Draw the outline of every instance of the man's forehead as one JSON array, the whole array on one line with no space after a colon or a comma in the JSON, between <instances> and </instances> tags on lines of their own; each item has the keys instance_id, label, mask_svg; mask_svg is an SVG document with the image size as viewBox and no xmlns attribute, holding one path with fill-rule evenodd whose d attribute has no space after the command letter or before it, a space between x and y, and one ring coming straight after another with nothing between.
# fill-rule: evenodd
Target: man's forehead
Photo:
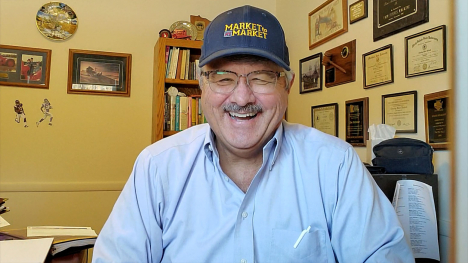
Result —
<instances>
[{"instance_id":1,"label":"man's forehead","mask_svg":"<svg viewBox=\"0 0 468 263\"><path fill-rule=\"evenodd\" d=\"M223 69L226 67L235 67L242 66L255 67L277 71L282 71L281 67L275 63L269 60L252 56L253 57L249 57L243 56L245 57L237 58L232 56L230 57L225 57L217 59L207 64L204 68L212 70L218 69Z\"/></svg>"}]
</instances>

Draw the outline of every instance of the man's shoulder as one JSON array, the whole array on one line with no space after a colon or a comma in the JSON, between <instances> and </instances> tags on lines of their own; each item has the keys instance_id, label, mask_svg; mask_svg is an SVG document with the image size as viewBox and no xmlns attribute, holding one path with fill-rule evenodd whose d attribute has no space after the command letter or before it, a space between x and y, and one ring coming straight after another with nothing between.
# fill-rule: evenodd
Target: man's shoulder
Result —
<instances>
[{"instance_id":1,"label":"man's shoulder","mask_svg":"<svg viewBox=\"0 0 468 263\"><path fill-rule=\"evenodd\" d=\"M351 147L348 143L337 137L325 133L314 128L310 127L300 124L284 122L284 135L287 141L300 144L307 147L311 147L315 149L325 146L329 149L334 149L343 152L347 150Z\"/></svg>"},{"instance_id":2,"label":"man's shoulder","mask_svg":"<svg viewBox=\"0 0 468 263\"><path fill-rule=\"evenodd\" d=\"M192 149L191 150L202 147L205 139L206 134L211 130L208 124L201 124L189 128L189 129L179 132L173 135L162 139L150 145L145 149L150 155L154 156L158 156L162 154L178 154L182 155L187 152L188 148Z\"/></svg>"}]
</instances>

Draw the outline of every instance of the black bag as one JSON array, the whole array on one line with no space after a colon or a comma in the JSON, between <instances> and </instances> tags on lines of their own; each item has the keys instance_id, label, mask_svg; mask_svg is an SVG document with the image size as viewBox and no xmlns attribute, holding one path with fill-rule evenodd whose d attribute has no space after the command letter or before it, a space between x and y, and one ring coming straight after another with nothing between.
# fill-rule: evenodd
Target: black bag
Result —
<instances>
[{"instance_id":1,"label":"black bag","mask_svg":"<svg viewBox=\"0 0 468 263\"><path fill-rule=\"evenodd\" d=\"M394 138L383 141L373 147L373 151L376 157L372 161L373 165L384 167L387 173L393 173L424 174L434 174L434 169L432 161L434 149L428 144L419 140L408 138Z\"/></svg>"}]
</instances>

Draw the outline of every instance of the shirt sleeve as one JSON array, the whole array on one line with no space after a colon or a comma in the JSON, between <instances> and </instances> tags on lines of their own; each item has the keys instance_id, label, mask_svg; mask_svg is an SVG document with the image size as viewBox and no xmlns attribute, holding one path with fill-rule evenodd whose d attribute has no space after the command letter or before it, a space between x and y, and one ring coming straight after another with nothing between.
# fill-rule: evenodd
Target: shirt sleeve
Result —
<instances>
[{"instance_id":1,"label":"shirt sleeve","mask_svg":"<svg viewBox=\"0 0 468 263\"><path fill-rule=\"evenodd\" d=\"M337 189L338 193L333 217L331 239L332 245L338 262L363 262L396 263L400 262L404 263L415 262L412 252L405 238L404 233L393 207L390 202L377 185L362 163L354 150L350 147L346 152L338 174Z\"/></svg>"},{"instance_id":2,"label":"shirt sleeve","mask_svg":"<svg viewBox=\"0 0 468 263\"><path fill-rule=\"evenodd\" d=\"M92 262L98 263L103 262L136 262L140 263L149 262L160 262L162 255L162 230L159 214L159 209L161 208L162 192L156 173L156 168L147 150L144 150L137 159L132 172L117 201L116 202L110 215L98 237L93 252L93 257Z\"/></svg>"}]
</instances>

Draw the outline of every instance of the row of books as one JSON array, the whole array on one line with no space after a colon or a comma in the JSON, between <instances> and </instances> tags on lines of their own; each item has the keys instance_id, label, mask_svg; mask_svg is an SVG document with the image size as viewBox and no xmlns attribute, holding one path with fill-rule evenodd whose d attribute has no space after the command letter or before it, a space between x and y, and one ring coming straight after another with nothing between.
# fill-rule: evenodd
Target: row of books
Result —
<instances>
[{"instance_id":1,"label":"row of books","mask_svg":"<svg viewBox=\"0 0 468 263\"><path fill-rule=\"evenodd\" d=\"M196 69L200 60L196 59L193 61L190 60L190 49L184 49L177 47L166 46L166 57L166 78L173 79L190 80L194 80L199 78L196 73Z\"/></svg>"},{"instance_id":2,"label":"row of books","mask_svg":"<svg viewBox=\"0 0 468 263\"><path fill-rule=\"evenodd\" d=\"M183 93L179 95L175 96L169 96L166 92L165 97L165 118L164 131L181 131L198 124L206 123L205 117L202 111L200 95L195 95L185 96Z\"/></svg>"}]
</instances>

